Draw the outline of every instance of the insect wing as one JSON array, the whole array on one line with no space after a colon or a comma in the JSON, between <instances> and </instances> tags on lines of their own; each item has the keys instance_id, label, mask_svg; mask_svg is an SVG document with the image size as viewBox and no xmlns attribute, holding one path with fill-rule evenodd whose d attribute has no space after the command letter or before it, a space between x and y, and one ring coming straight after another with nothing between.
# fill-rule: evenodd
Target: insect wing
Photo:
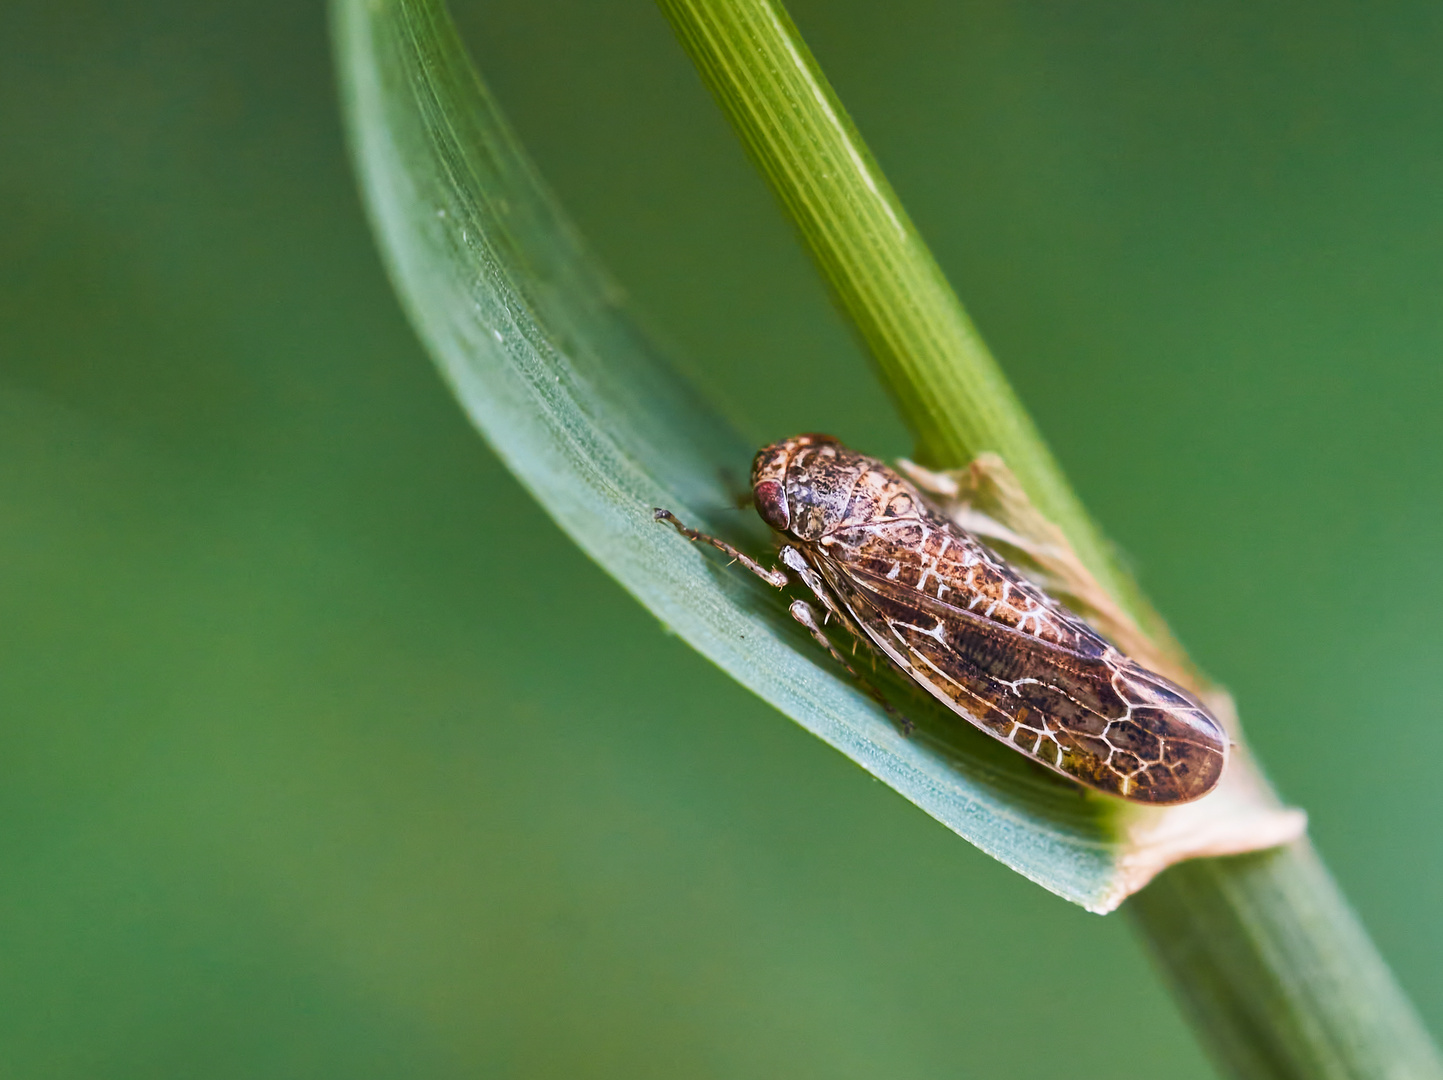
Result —
<instances>
[{"instance_id":1,"label":"insect wing","mask_svg":"<svg viewBox=\"0 0 1443 1080\"><path fill-rule=\"evenodd\" d=\"M1055 645L817 551L814 562L826 582L878 649L954 712L1058 772L1108 793L1157 804L1186 801L1203 795L1216 784L1225 761L1227 737L1207 711L1180 688L1129 660L1088 630L1088 654Z\"/></svg>"}]
</instances>

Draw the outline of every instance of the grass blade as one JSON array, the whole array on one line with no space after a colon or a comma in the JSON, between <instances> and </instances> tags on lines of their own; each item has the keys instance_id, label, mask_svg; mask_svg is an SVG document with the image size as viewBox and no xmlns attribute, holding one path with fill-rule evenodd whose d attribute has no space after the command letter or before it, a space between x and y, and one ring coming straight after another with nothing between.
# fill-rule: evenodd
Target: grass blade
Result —
<instances>
[{"instance_id":1,"label":"grass blade","mask_svg":"<svg viewBox=\"0 0 1443 1080\"><path fill-rule=\"evenodd\" d=\"M420 335L486 440L570 536L668 626L744 684L965 838L1041 885L1095 911L1117 904L1132 848L1127 812L1114 801L1086 795L981 734L965 730L949 745L902 737L883 712L840 677L789 618L778 596L651 522L651 507L667 505L697 524L759 553L768 541L754 515L737 513L728 483L743 479L753 451L711 406L692 391L638 331L618 302L618 291L586 250L536 174L466 55L442 4L432 0L334 0L333 23L343 98L363 192L394 283Z\"/></svg>"}]
</instances>

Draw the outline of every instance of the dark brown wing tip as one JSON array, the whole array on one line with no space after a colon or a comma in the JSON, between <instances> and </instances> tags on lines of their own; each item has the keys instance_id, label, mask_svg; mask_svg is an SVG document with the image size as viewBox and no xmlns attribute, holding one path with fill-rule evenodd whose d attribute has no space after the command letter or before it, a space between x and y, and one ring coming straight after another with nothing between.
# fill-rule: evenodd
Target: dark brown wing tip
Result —
<instances>
[{"instance_id":1,"label":"dark brown wing tip","mask_svg":"<svg viewBox=\"0 0 1443 1080\"><path fill-rule=\"evenodd\" d=\"M1219 785L1226 766L1226 750L1197 746L1194 751L1171 768L1159 770L1155 777L1149 776L1150 783L1123 796L1133 801L1158 806L1179 805L1195 801L1211 793Z\"/></svg>"}]
</instances>

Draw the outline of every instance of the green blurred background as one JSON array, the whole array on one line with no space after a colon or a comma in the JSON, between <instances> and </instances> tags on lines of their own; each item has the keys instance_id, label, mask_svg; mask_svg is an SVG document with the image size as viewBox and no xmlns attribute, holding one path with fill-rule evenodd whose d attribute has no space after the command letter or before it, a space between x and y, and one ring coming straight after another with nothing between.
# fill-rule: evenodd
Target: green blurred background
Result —
<instances>
[{"instance_id":1,"label":"green blurred background","mask_svg":"<svg viewBox=\"0 0 1443 1080\"><path fill-rule=\"evenodd\" d=\"M556 531L469 429L407 327L379 266L344 155L320 3L6 2L0 11L0 1075L7 1077L1207 1077L1211 1071L1122 917L1092 917L1005 871L744 692L661 628ZM1443 10L1435 4L793 2L798 22L1075 482L1199 660L1237 692L1252 737L1431 1027L1443 1030L1442 726L1439 721L1443 281ZM660 336L758 442L817 427L889 456L908 450L905 435L775 207L647 0L457 0L468 41L544 172Z\"/></svg>"}]
</instances>

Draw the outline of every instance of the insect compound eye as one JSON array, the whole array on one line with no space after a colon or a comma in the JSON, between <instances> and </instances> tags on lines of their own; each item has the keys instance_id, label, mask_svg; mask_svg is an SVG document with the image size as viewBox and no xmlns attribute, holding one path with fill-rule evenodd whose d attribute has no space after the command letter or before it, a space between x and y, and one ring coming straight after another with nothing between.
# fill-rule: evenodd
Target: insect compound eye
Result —
<instances>
[{"instance_id":1,"label":"insect compound eye","mask_svg":"<svg viewBox=\"0 0 1443 1080\"><path fill-rule=\"evenodd\" d=\"M768 480L757 484L754 488L754 503L759 514L770 527L779 532L785 532L790 522L789 510L782 485L775 480Z\"/></svg>"}]
</instances>

